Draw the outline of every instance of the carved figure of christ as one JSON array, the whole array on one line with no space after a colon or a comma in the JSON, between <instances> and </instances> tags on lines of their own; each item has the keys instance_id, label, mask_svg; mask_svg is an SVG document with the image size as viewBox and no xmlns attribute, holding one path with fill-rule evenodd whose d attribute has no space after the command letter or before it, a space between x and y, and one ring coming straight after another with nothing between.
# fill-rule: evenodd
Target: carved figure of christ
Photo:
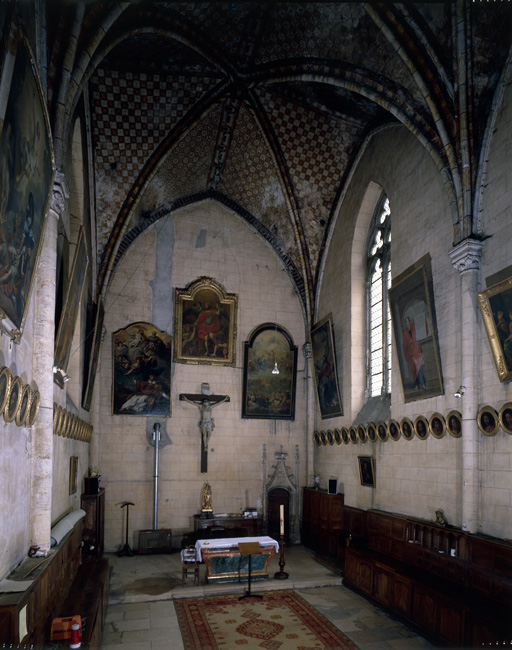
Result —
<instances>
[{"instance_id":1,"label":"carved figure of christ","mask_svg":"<svg viewBox=\"0 0 512 650\"><path fill-rule=\"evenodd\" d=\"M185 401L199 408L200 416L199 426L201 434L201 473L207 473L207 453L209 441L212 433L215 427L215 423L212 414L212 409L224 402L230 401L229 396L198 394L180 394L180 400Z\"/></svg>"}]
</instances>

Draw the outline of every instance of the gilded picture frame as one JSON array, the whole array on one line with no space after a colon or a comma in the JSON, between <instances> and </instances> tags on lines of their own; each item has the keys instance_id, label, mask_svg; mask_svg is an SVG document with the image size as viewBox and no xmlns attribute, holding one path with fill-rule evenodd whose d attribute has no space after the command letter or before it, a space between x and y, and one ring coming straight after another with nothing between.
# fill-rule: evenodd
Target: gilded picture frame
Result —
<instances>
[{"instance_id":1,"label":"gilded picture frame","mask_svg":"<svg viewBox=\"0 0 512 650\"><path fill-rule=\"evenodd\" d=\"M436 412L432 414L429 420L429 426L430 434L434 437L439 439L443 438L446 432L446 424L445 419L441 413Z\"/></svg>"},{"instance_id":2,"label":"gilded picture frame","mask_svg":"<svg viewBox=\"0 0 512 650\"><path fill-rule=\"evenodd\" d=\"M371 456L358 456L358 462L360 481L361 485L364 486L375 487L375 469L374 458Z\"/></svg>"},{"instance_id":3,"label":"gilded picture frame","mask_svg":"<svg viewBox=\"0 0 512 650\"><path fill-rule=\"evenodd\" d=\"M394 441L398 441L400 439L401 435L401 431L399 423L395 419L391 419L388 424L388 437Z\"/></svg>"},{"instance_id":4,"label":"gilded picture frame","mask_svg":"<svg viewBox=\"0 0 512 650\"><path fill-rule=\"evenodd\" d=\"M395 279L388 293L393 329L395 350L398 357L398 362L404 399L406 403L443 394L444 390L433 296L433 289L430 256L426 256Z\"/></svg>"},{"instance_id":5,"label":"gilded picture frame","mask_svg":"<svg viewBox=\"0 0 512 650\"><path fill-rule=\"evenodd\" d=\"M338 381L331 315L328 315L311 329L311 342L317 400L322 419L330 418L343 415L343 410Z\"/></svg>"},{"instance_id":6,"label":"gilded picture frame","mask_svg":"<svg viewBox=\"0 0 512 650\"><path fill-rule=\"evenodd\" d=\"M296 381L297 367L297 348L288 332L283 328L273 323L264 323L254 329L249 338L244 345L244 361L242 403L242 418L253 419L263 419L294 420L295 414Z\"/></svg>"},{"instance_id":7,"label":"gilded picture frame","mask_svg":"<svg viewBox=\"0 0 512 650\"><path fill-rule=\"evenodd\" d=\"M498 413L492 406L486 405L479 410L477 417L477 424L480 431L485 435L489 437L496 435L500 427L500 422Z\"/></svg>"},{"instance_id":8,"label":"gilded picture frame","mask_svg":"<svg viewBox=\"0 0 512 650\"><path fill-rule=\"evenodd\" d=\"M3 124L0 136L0 176L3 189L0 198L0 213L3 217L0 233L0 320L5 328L21 336L40 251L54 176L54 155L46 104L32 55L26 39L19 34L19 30L12 30L6 47L0 91L1 97L7 97L6 103L1 103L5 111L0 117Z\"/></svg>"},{"instance_id":9,"label":"gilded picture frame","mask_svg":"<svg viewBox=\"0 0 512 650\"><path fill-rule=\"evenodd\" d=\"M86 360L87 378L83 394L82 407L88 411L90 410L98 364L103 330L104 312L103 300L100 298L96 306L95 311L94 328L90 335L91 339L90 347L88 347L89 355L86 354Z\"/></svg>"},{"instance_id":10,"label":"gilded picture frame","mask_svg":"<svg viewBox=\"0 0 512 650\"><path fill-rule=\"evenodd\" d=\"M500 382L507 382L512 380L512 278L508 278L478 293L477 298L485 329Z\"/></svg>"},{"instance_id":11,"label":"gilded picture frame","mask_svg":"<svg viewBox=\"0 0 512 650\"><path fill-rule=\"evenodd\" d=\"M402 436L405 440L411 440L414 436L414 426L412 422L409 417L403 417L400 424L400 428Z\"/></svg>"},{"instance_id":12,"label":"gilded picture frame","mask_svg":"<svg viewBox=\"0 0 512 650\"><path fill-rule=\"evenodd\" d=\"M506 402L501 408L499 412L499 422L502 429L508 434L512 435L512 402Z\"/></svg>"},{"instance_id":13,"label":"gilded picture frame","mask_svg":"<svg viewBox=\"0 0 512 650\"><path fill-rule=\"evenodd\" d=\"M112 336L113 369L112 394L112 415L162 416L171 417L171 389L172 337L152 324L145 322L136 322L114 332Z\"/></svg>"},{"instance_id":14,"label":"gilded picture frame","mask_svg":"<svg viewBox=\"0 0 512 650\"><path fill-rule=\"evenodd\" d=\"M234 294L227 293L221 285L211 278L203 277L191 283L186 289L175 289L175 320L174 343L174 360L179 363L227 366L235 366L236 362L237 315L238 297Z\"/></svg>"},{"instance_id":15,"label":"gilded picture frame","mask_svg":"<svg viewBox=\"0 0 512 650\"><path fill-rule=\"evenodd\" d=\"M456 438L460 438L462 435L462 418L461 413L457 410L452 410L447 414L446 419L446 428L448 432L452 437Z\"/></svg>"},{"instance_id":16,"label":"gilded picture frame","mask_svg":"<svg viewBox=\"0 0 512 650\"><path fill-rule=\"evenodd\" d=\"M428 420L424 416L420 415L421 416L417 416L414 422L414 428L416 436L421 440L426 440L428 437L430 432Z\"/></svg>"},{"instance_id":17,"label":"gilded picture frame","mask_svg":"<svg viewBox=\"0 0 512 650\"><path fill-rule=\"evenodd\" d=\"M61 388L65 387L63 377L67 372L75 328L88 265L88 260L86 250L86 243L82 227L79 233L63 309L60 320L55 343L54 365L63 372L54 373L54 381Z\"/></svg>"},{"instance_id":18,"label":"gilded picture frame","mask_svg":"<svg viewBox=\"0 0 512 650\"><path fill-rule=\"evenodd\" d=\"M371 443L375 443L377 439L377 433L376 426L374 422L370 422L367 426L367 435L368 439Z\"/></svg>"}]
</instances>

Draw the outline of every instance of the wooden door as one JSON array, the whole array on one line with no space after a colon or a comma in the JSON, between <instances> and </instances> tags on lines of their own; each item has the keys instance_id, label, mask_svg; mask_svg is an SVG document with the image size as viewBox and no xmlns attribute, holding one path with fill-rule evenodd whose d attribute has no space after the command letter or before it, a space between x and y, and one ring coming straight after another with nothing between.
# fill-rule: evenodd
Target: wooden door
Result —
<instances>
[{"instance_id":1,"label":"wooden door","mask_svg":"<svg viewBox=\"0 0 512 650\"><path fill-rule=\"evenodd\" d=\"M268 535L274 539L279 541L280 537L280 505L284 505L284 535L287 540L289 533L289 492L283 488L276 488L268 491Z\"/></svg>"}]
</instances>

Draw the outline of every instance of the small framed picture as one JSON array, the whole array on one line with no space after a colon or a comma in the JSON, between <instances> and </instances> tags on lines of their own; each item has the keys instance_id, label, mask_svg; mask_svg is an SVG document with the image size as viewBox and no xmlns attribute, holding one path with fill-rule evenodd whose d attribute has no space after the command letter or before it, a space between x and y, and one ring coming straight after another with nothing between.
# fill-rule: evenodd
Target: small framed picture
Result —
<instances>
[{"instance_id":1,"label":"small framed picture","mask_svg":"<svg viewBox=\"0 0 512 650\"><path fill-rule=\"evenodd\" d=\"M327 445L327 438L326 434L324 430L321 430L320 433L320 438L323 446Z\"/></svg>"},{"instance_id":2,"label":"small framed picture","mask_svg":"<svg viewBox=\"0 0 512 650\"><path fill-rule=\"evenodd\" d=\"M412 422L408 417L404 417L401 422L401 431L403 438L407 440L411 440L414 436L414 426Z\"/></svg>"},{"instance_id":3,"label":"small framed picture","mask_svg":"<svg viewBox=\"0 0 512 650\"><path fill-rule=\"evenodd\" d=\"M456 410L453 410L448 413L446 420L446 427L448 432L451 436L456 438L460 438L462 434L462 417L460 412Z\"/></svg>"},{"instance_id":4,"label":"small framed picture","mask_svg":"<svg viewBox=\"0 0 512 650\"><path fill-rule=\"evenodd\" d=\"M429 422L429 426L430 432L433 437L440 439L445 435L446 429L446 424L443 416L439 413L434 413L430 418Z\"/></svg>"},{"instance_id":5,"label":"small framed picture","mask_svg":"<svg viewBox=\"0 0 512 650\"><path fill-rule=\"evenodd\" d=\"M367 430L362 424L357 427L357 434L358 440L362 443L366 443L367 439Z\"/></svg>"},{"instance_id":6,"label":"small framed picture","mask_svg":"<svg viewBox=\"0 0 512 650\"><path fill-rule=\"evenodd\" d=\"M357 436L357 430L355 426L351 426L349 430L349 434L350 440L353 444L357 444L358 439Z\"/></svg>"},{"instance_id":7,"label":"small framed picture","mask_svg":"<svg viewBox=\"0 0 512 650\"><path fill-rule=\"evenodd\" d=\"M372 456L358 456L359 469L359 473L360 477L361 485L366 486L375 487L375 475L374 460Z\"/></svg>"},{"instance_id":8,"label":"small framed picture","mask_svg":"<svg viewBox=\"0 0 512 650\"><path fill-rule=\"evenodd\" d=\"M367 432L368 440L373 443L377 441L377 436L376 427L374 423L372 422L367 425Z\"/></svg>"},{"instance_id":9,"label":"small framed picture","mask_svg":"<svg viewBox=\"0 0 512 650\"><path fill-rule=\"evenodd\" d=\"M72 456L70 459L70 463L69 486L69 494L71 495L77 492L77 487L78 463L78 456Z\"/></svg>"},{"instance_id":10,"label":"small framed picture","mask_svg":"<svg viewBox=\"0 0 512 650\"><path fill-rule=\"evenodd\" d=\"M494 436L498 432L499 426L499 418L497 412L493 407L486 405L480 409L477 418L477 423L480 430L485 436Z\"/></svg>"},{"instance_id":11,"label":"small framed picture","mask_svg":"<svg viewBox=\"0 0 512 650\"><path fill-rule=\"evenodd\" d=\"M337 445L341 445L342 441L341 434L340 430L337 427L334 431L334 438Z\"/></svg>"},{"instance_id":12,"label":"small framed picture","mask_svg":"<svg viewBox=\"0 0 512 650\"><path fill-rule=\"evenodd\" d=\"M318 431L315 431L313 435L315 444L318 446L322 445L321 444L321 441L320 436Z\"/></svg>"},{"instance_id":13,"label":"small framed picture","mask_svg":"<svg viewBox=\"0 0 512 650\"><path fill-rule=\"evenodd\" d=\"M499 415L500 425L503 430L507 433L512 435L512 402L507 402L509 403L504 404L500 411Z\"/></svg>"},{"instance_id":14,"label":"small framed picture","mask_svg":"<svg viewBox=\"0 0 512 650\"><path fill-rule=\"evenodd\" d=\"M427 419L423 416L418 416L415 420L414 426L415 430L416 436L422 440L424 440L428 437L429 433L429 425Z\"/></svg>"},{"instance_id":15,"label":"small framed picture","mask_svg":"<svg viewBox=\"0 0 512 650\"><path fill-rule=\"evenodd\" d=\"M334 438L333 431L329 429L326 433L327 439L329 445L333 445L334 443Z\"/></svg>"},{"instance_id":16,"label":"small framed picture","mask_svg":"<svg viewBox=\"0 0 512 650\"><path fill-rule=\"evenodd\" d=\"M381 422L378 423L377 428L377 437L383 442L387 440L388 438L388 432L387 427L385 423L381 421Z\"/></svg>"},{"instance_id":17,"label":"small framed picture","mask_svg":"<svg viewBox=\"0 0 512 650\"><path fill-rule=\"evenodd\" d=\"M388 428L388 433L390 438L395 441L399 440L401 434L399 425L397 421L393 419L389 421Z\"/></svg>"},{"instance_id":18,"label":"small framed picture","mask_svg":"<svg viewBox=\"0 0 512 650\"><path fill-rule=\"evenodd\" d=\"M343 427L341 431L341 434L342 440L344 444L349 444L350 440L348 428L347 427Z\"/></svg>"}]
</instances>

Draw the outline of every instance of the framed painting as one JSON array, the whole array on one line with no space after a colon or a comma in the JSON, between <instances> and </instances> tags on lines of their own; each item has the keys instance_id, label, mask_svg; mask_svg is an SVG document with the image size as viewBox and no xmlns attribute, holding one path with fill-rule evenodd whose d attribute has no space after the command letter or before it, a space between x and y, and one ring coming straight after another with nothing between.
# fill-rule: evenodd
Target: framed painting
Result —
<instances>
[{"instance_id":1,"label":"framed painting","mask_svg":"<svg viewBox=\"0 0 512 650\"><path fill-rule=\"evenodd\" d=\"M112 351L113 355L113 370L112 393L113 415L153 415L167 417L171 416L171 402L170 398L171 384L172 340L170 336L153 325L145 322L136 322L113 333Z\"/></svg>"},{"instance_id":2,"label":"framed painting","mask_svg":"<svg viewBox=\"0 0 512 650\"><path fill-rule=\"evenodd\" d=\"M404 439L408 440L412 440L414 433L414 426L412 422L408 417L404 417L401 422L401 432Z\"/></svg>"},{"instance_id":3,"label":"framed painting","mask_svg":"<svg viewBox=\"0 0 512 650\"><path fill-rule=\"evenodd\" d=\"M428 256L393 281L393 285L389 290L389 301L392 318L395 346L398 358L404 401L409 402L439 395L444 393L432 288L430 257Z\"/></svg>"},{"instance_id":4,"label":"framed painting","mask_svg":"<svg viewBox=\"0 0 512 650\"><path fill-rule=\"evenodd\" d=\"M297 349L288 333L282 328L275 324L265 323L255 329L244 347L244 365L242 407L242 417L260 419L280 419L293 420L295 408Z\"/></svg>"},{"instance_id":5,"label":"framed painting","mask_svg":"<svg viewBox=\"0 0 512 650\"><path fill-rule=\"evenodd\" d=\"M96 307L95 314L94 327L89 336L90 340L88 347L89 353L85 358L89 360L86 365L87 371L87 379L83 395L82 404L83 408L89 411L91 405L95 380L97 369L103 329L104 313L104 308L102 299L100 298Z\"/></svg>"},{"instance_id":6,"label":"framed painting","mask_svg":"<svg viewBox=\"0 0 512 650\"><path fill-rule=\"evenodd\" d=\"M427 420L424 416L421 415L416 417L414 424L415 434L419 439L424 440L428 438L430 430L429 429L429 424Z\"/></svg>"},{"instance_id":7,"label":"framed painting","mask_svg":"<svg viewBox=\"0 0 512 650\"><path fill-rule=\"evenodd\" d=\"M444 437L446 430L446 423L444 417L439 413L434 413L429 420L429 429L432 436L439 439Z\"/></svg>"},{"instance_id":8,"label":"framed painting","mask_svg":"<svg viewBox=\"0 0 512 650\"><path fill-rule=\"evenodd\" d=\"M374 461L373 457L369 456L358 456L359 471L360 481L362 486L366 486L375 487L375 472Z\"/></svg>"},{"instance_id":9,"label":"framed painting","mask_svg":"<svg viewBox=\"0 0 512 650\"><path fill-rule=\"evenodd\" d=\"M203 277L183 289L175 289L175 305L174 360L181 363L231 366L235 366L236 358L237 310L238 299L236 295L226 293L222 287L212 279Z\"/></svg>"},{"instance_id":10,"label":"framed painting","mask_svg":"<svg viewBox=\"0 0 512 650\"><path fill-rule=\"evenodd\" d=\"M69 495L75 494L77 490L78 463L78 456L71 456L70 459L69 487Z\"/></svg>"},{"instance_id":11,"label":"framed painting","mask_svg":"<svg viewBox=\"0 0 512 650\"><path fill-rule=\"evenodd\" d=\"M492 286L485 290L478 293L478 301L488 339L500 382L507 382L512 380L512 277Z\"/></svg>"},{"instance_id":12,"label":"framed painting","mask_svg":"<svg viewBox=\"0 0 512 650\"><path fill-rule=\"evenodd\" d=\"M456 438L460 438L462 434L462 417L460 412L456 410L451 410L448 414L446 418L446 428L448 432L451 436Z\"/></svg>"},{"instance_id":13,"label":"framed painting","mask_svg":"<svg viewBox=\"0 0 512 650\"><path fill-rule=\"evenodd\" d=\"M0 95L7 98L6 103L0 102L0 119L3 123L0 135L0 212L2 224L0 230L0 319L8 329L14 325L20 337L41 244L54 173L53 152L48 117L41 88L31 54L24 38L17 38L5 48L6 58L3 63L3 75L1 80ZM2 106L6 111L1 114Z\"/></svg>"},{"instance_id":14,"label":"framed painting","mask_svg":"<svg viewBox=\"0 0 512 650\"><path fill-rule=\"evenodd\" d=\"M512 435L512 402L507 402L501 407L499 414L499 419L501 428L507 433Z\"/></svg>"},{"instance_id":15,"label":"framed painting","mask_svg":"<svg viewBox=\"0 0 512 650\"><path fill-rule=\"evenodd\" d=\"M311 334L311 340L317 399L322 419L330 418L343 415L343 412L337 376L335 353L331 319L330 315L313 327Z\"/></svg>"},{"instance_id":16,"label":"framed painting","mask_svg":"<svg viewBox=\"0 0 512 650\"><path fill-rule=\"evenodd\" d=\"M498 413L496 411L493 407L487 405L481 408L477 416L477 421L478 427L483 434L490 437L496 435L499 429L500 425Z\"/></svg>"},{"instance_id":17,"label":"framed painting","mask_svg":"<svg viewBox=\"0 0 512 650\"><path fill-rule=\"evenodd\" d=\"M85 242L85 238L81 227L79 234L67 291L63 309L56 337L55 347L54 366L61 371L54 373L54 381L62 388L64 384L63 377L67 372L76 322L88 264Z\"/></svg>"}]
</instances>

